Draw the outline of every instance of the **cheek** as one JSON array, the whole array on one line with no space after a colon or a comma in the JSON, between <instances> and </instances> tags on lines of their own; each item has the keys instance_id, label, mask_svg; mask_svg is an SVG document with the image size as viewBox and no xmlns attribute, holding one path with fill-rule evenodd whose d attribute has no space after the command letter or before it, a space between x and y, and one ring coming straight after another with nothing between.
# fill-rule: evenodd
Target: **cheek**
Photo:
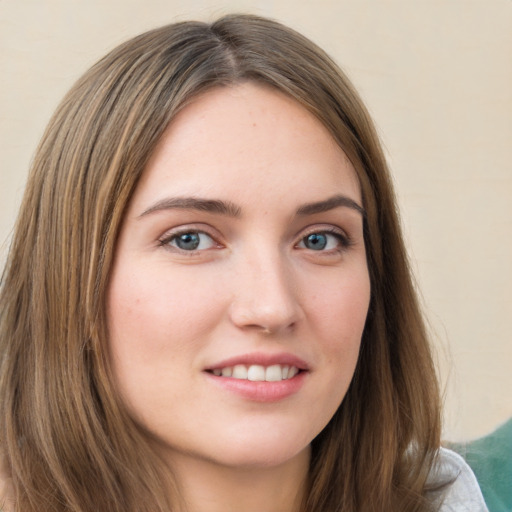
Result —
<instances>
[{"instance_id":1,"label":"cheek","mask_svg":"<svg viewBox=\"0 0 512 512\"><path fill-rule=\"evenodd\" d=\"M321 354L323 366L327 369L327 377L324 382L326 395L333 414L341 402L347 390L354 373L359 355L360 346L370 300L370 286L368 274L365 267L338 279L331 279L323 283L323 292L314 294L310 307L311 330L317 334L317 340L321 347Z\"/></svg>"},{"instance_id":2,"label":"cheek","mask_svg":"<svg viewBox=\"0 0 512 512\"><path fill-rule=\"evenodd\" d=\"M192 272L174 272L153 266L148 268L138 267L137 272L129 272L121 268L119 272L113 276L108 295L108 311L109 327L113 344L122 340L123 346L130 345L134 348L138 347L145 352L171 350L175 353L180 351L183 347L190 347L190 342L209 330L221 307L221 301L213 299L218 296L215 287L206 276L197 275Z\"/></svg>"},{"instance_id":3,"label":"cheek","mask_svg":"<svg viewBox=\"0 0 512 512\"><path fill-rule=\"evenodd\" d=\"M317 405L315 425L317 432L321 431L331 419L346 395L358 361L361 339L366 319L370 297L370 285L366 267L361 270L347 273L338 272L338 275L317 283L320 287L311 296L307 306L310 322L310 337L316 342L318 350L317 371L312 376L315 380L315 398L311 401ZM310 415L314 414L312 408Z\"/></svg>"},{"instance_id":4,"label":"cheek","mask_svg":"<svg viewBox=\"0 0 512 512\"><path fill-rule=\"evenodd\" d=\"M179 402L181 394L187 393L190 400L196 401L200 399L182 385L192 383L194 376L193 369L198 366L197 357L205 342L205 334L210 331L220 314L217 308L222 301L214 301L215 288L211 286L201 286L183 272L172 275L169 270L139 267L137 272L127 273L118 266L119 272L112 276L108 297L109 356L112 369L113 382L131 416L143 427L154 426L166 421L165 411L170 403Z\"/></svg>"},{"instance_id":5,"label":"cheek","mask_svg":"<svg viewBox=\"0 0 512 512\"><path fill-rule=\"evenodd\" d=\"M111 279L107 300L107 314L109 333L109 353L115 384L132 416L143 424L154 424L162 415L162 400L169 403L178 398L183 391L181 382L190 382L190 373L197 365L196 358L205 342L205 334L211 331L221 314L222 303L214 286L203 276L184 271L172 273L167 266L150 266L136 265L136 272L119 262ZM169 385L171 377L173 385Z\"/></svg>"},{"instance_id":6,"label":"cheek","mask_svg":"<svg viewBox=\"0 0 512 512\"><path fill-rule=\"evenodd\" d=\"M365 267L340 278L332 278L319 283L316 293L311 296L310 304L308 307L313 318L315 327L323 333L323 338L331 341L333 348L350 348L346 345L359 345L368 311L370 296L370 285L368 273Z\"/></svg>"}]
</instances>

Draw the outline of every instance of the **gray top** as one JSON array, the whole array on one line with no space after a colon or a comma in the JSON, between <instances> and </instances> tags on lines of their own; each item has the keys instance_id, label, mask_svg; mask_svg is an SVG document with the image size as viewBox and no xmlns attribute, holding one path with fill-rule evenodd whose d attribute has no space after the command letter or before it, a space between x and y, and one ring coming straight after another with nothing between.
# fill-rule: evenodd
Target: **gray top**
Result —
<instances>
[{"instance_id":1,"label":"gray top","mask_svg":"<svg viewBox=\"0 0 512 512\"><path fill-rule=\"evenodd\" d=\"M450 450L441 448L440 456L436 476L449 479L455 478L455 480L446 493L441 507L439 512L489 512L486 506L476 478L471 469L461 456Z\"/></svg>"}]
</instances>

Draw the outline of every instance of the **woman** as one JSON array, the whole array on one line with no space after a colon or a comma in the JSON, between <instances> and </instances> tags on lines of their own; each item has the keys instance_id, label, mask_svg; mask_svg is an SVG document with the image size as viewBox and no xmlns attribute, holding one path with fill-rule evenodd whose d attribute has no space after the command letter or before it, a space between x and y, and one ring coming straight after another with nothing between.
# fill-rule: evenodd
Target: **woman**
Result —
<instances>
[{"instance_id":1,"label":"woman","mask_svg":"<svg viewBox=\"0 0 512 512\"><path fill-rule=\"evenodd\" d=\"M0 316L1 368L1 422L6 508L18 511L214 511L218 510L315 511L439 510L441 503L464 510L485 510L473 476L456 455L440 450L440 409L437 382L423 322L412 285L385 160L369 116L346 77L319 48L295 32L272 21L250 16L227 16L212 24L181 23L148 32L115 49L81 78L55 113L35 157L2 284Z\"/></svg>"}]
</instances>

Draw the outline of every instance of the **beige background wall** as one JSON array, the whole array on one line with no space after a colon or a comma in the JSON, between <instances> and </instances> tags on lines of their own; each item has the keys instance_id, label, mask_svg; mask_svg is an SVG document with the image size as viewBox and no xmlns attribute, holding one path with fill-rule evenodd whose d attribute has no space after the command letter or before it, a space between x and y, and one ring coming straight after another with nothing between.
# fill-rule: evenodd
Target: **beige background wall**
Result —
<instances>
[{"instance_id":1,"label":"beige background wall","mask_svg":"<svg viewBox=\"0 0 512 512\"><path fill-rule=\"evenodd\" d=\"M29 162L47 120L60 98L82 72L112 47L138 32L179 19L209 19L230 11L244 11L271 16L292 25L319 43L345 68L365 98L382 135L394 173L413 262L440 355L443 378L447 383L445 438L460 440L484 435L512 416L512 9L512 0L280 0L185 1L180 0L0 0L0 264L5 259L7 241L19 204Z\"/></svg>"}]
</instances>

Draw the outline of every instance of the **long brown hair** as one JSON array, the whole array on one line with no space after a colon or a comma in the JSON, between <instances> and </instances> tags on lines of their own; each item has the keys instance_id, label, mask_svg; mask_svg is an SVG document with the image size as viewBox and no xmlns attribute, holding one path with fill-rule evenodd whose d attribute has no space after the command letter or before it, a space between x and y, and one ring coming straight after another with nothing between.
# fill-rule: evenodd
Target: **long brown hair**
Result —
<instances>
[{"instance_id":1,"label":"long brown hair","mask_svg":"<svg viewBox=\"0 0 512 512\"><path fill-rule=\"evenodd\" d=\"M109 376L104 299L117 235L127 203L160 136L177 112L199 93L208 89L250 80L273 86L298 101L325 125L348 156L358 173L366 212L364 229L372 294L358 365L348 393L332 420L313 442L310 476L302 510L309 512L430 511L427 495L427 477L439 445L440 428L438 387L426 333L409 271L390 178L378 138L369 115L348 79L321 49L296 32L268 19L245 15L231 15L210 24L195 22L178 23L147 32L121 45L90 69L68 93L50 122L35 157L2 280L0 296L0 440L6 470L12 479L12 497L15 511L136 512L171 511L170 487L161 463L123 409Z\"/></svg>"}]
</instances>

